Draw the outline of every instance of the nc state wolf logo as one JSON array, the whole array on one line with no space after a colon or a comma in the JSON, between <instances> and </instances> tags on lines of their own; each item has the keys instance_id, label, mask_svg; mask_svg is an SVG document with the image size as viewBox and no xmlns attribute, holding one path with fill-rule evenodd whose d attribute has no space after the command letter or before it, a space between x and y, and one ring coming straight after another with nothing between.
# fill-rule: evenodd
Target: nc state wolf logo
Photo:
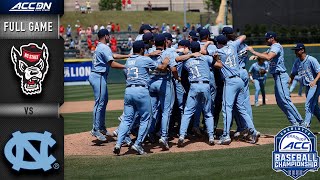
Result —
<instances>
[{"instance_id":1,"label":"nc state wolf logo","mask_svg":"<svg viewBox=\"0 0 320 180\"><path fill-rule=\"evenodd\" d=\"M17 76L21 77L21 88L24 94L29 95L40 94L42 90L42 83L49 68L48 60L49 54L47 46L43 43L41 47L34 43L30 43L27 45L22 45L19 52L14 46L11 49L11 59L14 65L14 68Z\"/></svg>"}]
</instances>

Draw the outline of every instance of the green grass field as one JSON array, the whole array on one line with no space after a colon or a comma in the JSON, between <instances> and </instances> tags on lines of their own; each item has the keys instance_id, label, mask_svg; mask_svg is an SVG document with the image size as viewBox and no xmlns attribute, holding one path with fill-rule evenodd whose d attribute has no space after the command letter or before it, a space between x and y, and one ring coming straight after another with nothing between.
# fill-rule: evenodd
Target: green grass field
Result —
<instances>
[{"instance_id":1,"label":"green grass field","mask_svg":"<svg viewBox=\"0 0 320 180\"><path fill-rule=\"evenodd\" d=\"M81 101L94 100L93 93L93 91L90 85L85 85L87 86L66 86L64 90L65 97L65 101ZM124 97L125 85L123 84L108 84L108 88L109 100L123 99ZM268 78L267 80L265 89L267 94L274 94L274 82L273 78ZM250 94L253 95L255 91L252 83L250 83ZM294 91L294 93L297 93L299 87L297 86ZM261 94L260 92L260 96L261 98Z\"/></svg>"},{"instance_id":2,"label":"green grass field","mask_svg":"<svg viewBox=\"0 0 320 180\"><path fill-rule=\"evenodd\" d=\"M123 11L95 11L90 14L82 14L75 12L65 12L61 19L60 23L66 27L69 23L75 32L75 28L74 26L77 22L78 19L83 28L84 27L92 26L96 24L100 26L102 25L106 26L110 22L119 23L120 27L122 31L127 31L128 24L132 24L133 31L138 31L142 22L146 23L150 23L154 25L157 24L161 27L162 23L167 23L171 25L174 24L181 27L180 28L182 31L183 23L183 12L156 11L156 13L144 11L133 11L129 12ZM195 24L200 22L200 13L194 12L187 12L187 19L190 24Z\"/></svg>"}]
</instances>

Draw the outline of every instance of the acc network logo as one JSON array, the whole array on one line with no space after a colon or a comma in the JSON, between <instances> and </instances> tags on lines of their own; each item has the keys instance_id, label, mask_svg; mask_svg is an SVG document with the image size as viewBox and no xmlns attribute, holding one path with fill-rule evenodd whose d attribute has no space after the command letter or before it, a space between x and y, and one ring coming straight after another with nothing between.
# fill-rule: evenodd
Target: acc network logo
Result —
<instances>
[{"instance_id":1,"label":"acc network logo","mask_svg":"<svg viewBox=\"0 0 320 180\"><path fill-rule=\"evenodd\" d=\"M303 127L293 126L282 129L276 136L275 139L274 149L272 158L273 162L272 168L277 172L284 172L288 176L294 179L297 179L305 175L309 171L313 172L318 171L319 167L319 163L320 163L317 150L317 140L315 135L309 130Z\"/></svg>"},{"instance_id":2,"label":"acc network logo","mask_svg":"<svg viewBox=\"0 0 320 180\"><path fill-rule=\"evenodd\" d=\"M17 171L20 171L20 169L32 170L36 170L43 169L43 171L47 171L53 168L51 166L57 159L51 155L48 155L48 146L53 147L56 143L55 139L50 138L52 134L46 131L43 134L34 132L22 133L19 131L12 133L13 137L7 143L4 149L4 154L7 159L13 166L12 168ZM34 160L35 161L24 161L24 152L27 151ZM40 141L41 145L39 151L28 141ZM14 156L13 152L13 148L16 147L16 152ZM54 167L57 167L58 163L55 163Z\"/></svg>"},{"instance_id":3,"label":"acc network logo","mask_svg":"<svg viewBox=\"0 0 320 180\"><path fill-rule=\"evenodd\" d=\"M9 11L16 11L21 12L21 11L25 12L42 11L49 11L51 10L52 2L49 3L45 2L18 2L17 4L12 7Z\"/></svg>"}]
</instances>

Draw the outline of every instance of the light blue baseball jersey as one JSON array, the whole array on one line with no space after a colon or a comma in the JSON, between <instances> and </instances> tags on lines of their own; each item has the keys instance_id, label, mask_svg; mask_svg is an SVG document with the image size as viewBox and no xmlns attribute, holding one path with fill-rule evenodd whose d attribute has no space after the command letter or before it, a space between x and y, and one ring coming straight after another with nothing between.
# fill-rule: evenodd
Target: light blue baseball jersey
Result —
<instances>
[{"instance_id":1,"label":"light blue baseball jersey","mask_svg":"<svg viewBox=\"0 0 320 180\"><path fill-rule=\"evenodd\" d=\"M179 77L181 77L183 67L184 63L182 60L181 62L177 62L177 69ZM173 55L174 59L179 56L184 55L182 52L176 53L178 52L174 52Z\"/></svg>"},{"instance_id":2,"label":"light blue baseball jersey","mask_svg":"<svg viewBox=\"0 0 320 180\"><path fill-rule=\"evenodd\" d=\"M277 55L270 61L269 66L270 66L269 71L272 75L273 74L281 72L285 72L286 70L286 68L284 64L284 52L283 47L278 43L274 43L276 44L272 44L270 48L267 51L268 53L271 52L275 53Z\"/></svg>"},{"instance_id":3,"label":"light blue baseball jersey","mask_svg":"<svg viewBox=\"0 0 320 180\"><path fill-rule=\"evenodd\" d=\"M223 78L227 78L233 76L240 76L240 68L238 60L238 55L237 51L239 46L241 42L240 40L235 40L237 41L233 41L228 44L220 49L217 50L218 55L219 55L222 62L223 66L221 69L222 76Z\"/></svg>"},{"instance_id":4,"label":"light blue baseball jersey","mask_svg":"<svg viewBox=\"0 0 320 180\"><path fill-rule=\"evenodd\" d=\"M159 64L163 62L166 57L168 57L170 61L169 60L168 68L174 67L177 66L177 62L175 61L175 57L173 52L170 50L162 50L161 55L156 56L152 56L151 59ZM150 72L151 74L151 78L171 78L171 74L170 70L164 71L166 72L161 72L157 70L155 70Z\"/></svg>"},{"instance_id":5,"label":"light blue baseball jersey","mask_svg":"<svg viewBox=\"0 0 320 180\"><path fill-rule=\"evenodd\" d=\"M261 69L266 70L267 70L268 67L267 67L266 63L262 62L264 63L260 64L257 62L256 62L252 64L249 70L249 71L252 75L253 79L262 80L264 80L265 76L266 75L262 74L259 73Z\"/></svg>"},{"instance_id":6,"label":"light blue baseball jersey","mask_svg":"<svg viewBox=\"0 0 320 180\"><path fill-rule=\"evenodd\" d=\"M297 75L301 76L301 82L302 82L304 86L308 86L314 79L320 71L320 67L319 63L316 58L315 58L311 56L307 55L305 59L302 62L298 57L296 60L293 66L292 73L293 75Z\"/></svg>"},{"instance_id":7,"label":"light blue baseball jersey","mask_svg":"<svg viewBox=\"0 0 320 180\"><path fill-rule=\"evenodd\" d=\"M92 67L91 71L94 72L104 73L106 72L108 74L110 67L108 63L110 61L114 60L110 47L103 43L99 42L95 51L93 55L92 66Z\"/></svg>"},{"instance_id":8,"label":"light blue baseball jersey","mask_svg":"<svg viewBox=\"0 0 320 180\"><path fill-rule=\"evenodd\" d=\"M188 59L184 64L185 69L187 70L189 75L188 78L189 82L196 81L209 81L210 75L210 68L208 67L212 66L212 62L213 60L212 56L208 56L204 55L206 56L202 56Z\"/></svg>"},{"instance_id":9,"label":"light blue baseball jersey","mask_svg":"<svg viewBox=\"0 0 320 180\"><path fill-rule=\"evenodd\" d=\"M242 69L243 68L245 67L247 62L249 58L248 56L247 49L246 51L247 45L245 43L241 43L238 48L238 57L239 65ZM234 41L229 40L227 44L228 44L228 45L232 43Z\"/></svg>"},{"instance_id":10,"label":"light blue baseball jersey","mask_svg":"<svg viewBox=\"0 0 320 180\"><path fill-rule=\"evenodd\" d=\"M126 84L127 86L132 85L144 85L148 86L150 80L149 69L153 70L158 67L158 63L154 61L150 58L145 56L135 55L133 55L128 58L125 65L127 72L127 77Z\"/></svg>"},{"instance_id":11,"label":"light blue baseball jersey","mask_svg":"<svg viewBox=\"0 0 320 180\"><path fill-rule=\"evenodd\" d=\"M211 44L207 47L207 49L208 55L212 55L216 52L217 48L215 45ZM202 45L203 46L207 43L205 42L200 42L200 46L202 49Z\"/></svg>"}]
</instances>

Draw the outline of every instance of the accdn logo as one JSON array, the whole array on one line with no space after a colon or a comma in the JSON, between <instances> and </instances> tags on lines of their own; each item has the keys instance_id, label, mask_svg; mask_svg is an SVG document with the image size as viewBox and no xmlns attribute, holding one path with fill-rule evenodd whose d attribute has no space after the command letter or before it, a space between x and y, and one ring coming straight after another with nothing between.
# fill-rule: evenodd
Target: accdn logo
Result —
<instances>
[{"instance_id":1,"label":"accdn logo","mask_svg":"<svg viewBox=\"0 0 320 180\"><path fill-rule=\"evenodd\" d=\"M38 11L49 11L51 10L52 2L49 3L45 2L19 2L8 11L25 11L29 12Z\"/></svg>"}]
</instances>

